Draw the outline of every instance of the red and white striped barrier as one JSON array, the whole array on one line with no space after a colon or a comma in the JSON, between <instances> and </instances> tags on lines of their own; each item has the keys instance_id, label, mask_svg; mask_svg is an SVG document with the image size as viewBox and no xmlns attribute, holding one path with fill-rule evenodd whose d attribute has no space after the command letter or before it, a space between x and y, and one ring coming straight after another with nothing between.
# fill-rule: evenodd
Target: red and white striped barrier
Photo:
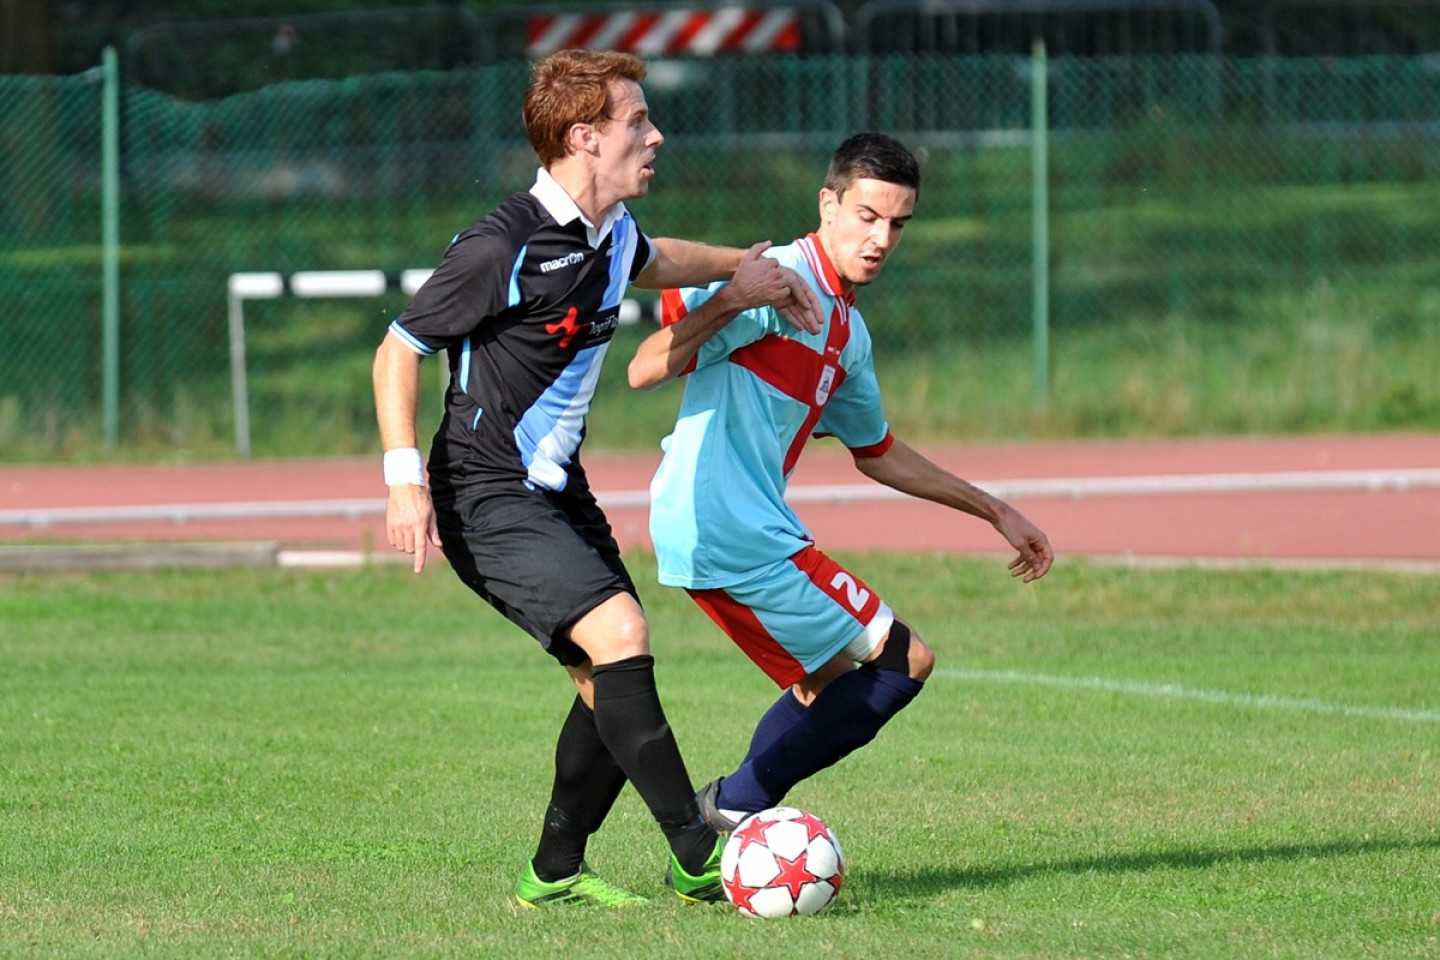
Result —
<instances>
[{"instance_id":1,"label":"red and white striped barrier","mask_svg":"<svg viewBox=\"0 0 1440 960\"><path fill-rule=\"evenodd\" d=\"M792 52L799 49L801 37L799 12L793 8L748 9L737 5L704 10L620 11L597 13L570 13L538 14L529 18L527 25L527 54L538 58L560 49L581 48L623 50L643 56L670 55L710 56L719 53Z\"/></svg>"}]
</instances>

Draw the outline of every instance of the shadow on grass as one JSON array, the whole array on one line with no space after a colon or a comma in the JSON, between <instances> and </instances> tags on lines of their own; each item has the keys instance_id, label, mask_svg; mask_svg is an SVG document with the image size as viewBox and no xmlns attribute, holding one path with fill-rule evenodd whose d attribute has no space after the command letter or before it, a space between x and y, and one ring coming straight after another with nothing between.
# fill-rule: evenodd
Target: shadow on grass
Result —
<instances>
[{"instance_id":1,"label":"shadow on grass","mask_svg":"<svg viewBox=\"0 0 1440 960\"><path fill-rule=\"evenodd\" d=\"M1440 836L1416 839L1363 840L1240 848L1229 850L1182 849L1078 858L1022 864L972 868L939 866L909 871L867 872L865 885L875 897L890 900L899 897L925 898L943 890L962 888L980 889L1008 885L1038 876L1137 873L1160 869L1201 870L1228 863L1258 863L1337 858L1370 854L1406 851L1440 850Z\"/></svg>"}]
</instances>

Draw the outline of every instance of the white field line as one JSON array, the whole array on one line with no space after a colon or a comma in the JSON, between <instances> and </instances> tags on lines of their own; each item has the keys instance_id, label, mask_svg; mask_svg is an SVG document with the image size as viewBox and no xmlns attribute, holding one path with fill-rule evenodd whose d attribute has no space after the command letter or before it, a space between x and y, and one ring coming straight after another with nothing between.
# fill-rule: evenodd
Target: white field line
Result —
<instances>
[{"instance_id":1,"label":"white field line","mask_svg":"<svg viewBox=\"0 0 1440 960\"><path fill-rule=\"evenodd\" d=\"M1440 487L1440 468L1403 468L1399 469L1155 475L977 481L980 486L1002 499L1058 497L1074 499L1087 497L1213 493L1357 491L1378 492L1403 492L1411 489ZM0 510L0 526L46 527L73 524L169 521L174 523L272 518L355 518L384 515L385 499L292 500L32 508ZM838 504L899 499L906 495L875 483L795 485L787 492L790 502ZM602 506L612 509L640 508L649 504L648 490L596 491Z\"/></svg>"},{"instance_id":2,"label":"white field line","mask_svg":"<svg viewBox=\"0 0 1440 960\"><path fill-rule=\"evenodd\" d=\"M225 502L44 508L0 510L0 525L39 527L68 524L147 522L171 522L179 524L211 520L248 520L270 518L356 518L385 513L386 500L367 499Z\"/></svg>"},{"instance_id":3,"label":"white field line","mask_svg":"<svg viewBox=\"0 0 1440 960\"><path fill-rule=\"evenodd\" d=\"M1440 724L1440 710L1387 707L1367 707L1332 703L1319 700L1281 697L1267 694L1250 694L1191 688L1173 684L1113 680L1097 677L1072 677L1029 673L1017 671L993 671L940 668L935 671L935 675L967 681L1017 684L1121 694L1170 700L1202 702L1224 706L1298 713L1331 715L1398 722Z\"/></svg>"}]
</instances>

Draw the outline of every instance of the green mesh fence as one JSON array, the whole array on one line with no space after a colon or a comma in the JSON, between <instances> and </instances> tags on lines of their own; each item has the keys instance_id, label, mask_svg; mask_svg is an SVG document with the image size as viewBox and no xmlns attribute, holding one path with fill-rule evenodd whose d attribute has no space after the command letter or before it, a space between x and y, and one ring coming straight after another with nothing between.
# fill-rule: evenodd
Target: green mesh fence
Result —
<instances>
[{"instance_id":1,"label":"green mesh fence","mask_svg":"<svg viewBox=\"0 0 1440 960\"><path fill-rule=\"evenodd\" d=\"M279 84L216 101L188 102L127 84L121 95L119 451L101 444L101 97L98 77L0 77L0 328L6 347L0 387L0 458L9 461L107 456L223 455L234 450L235 417L226 291L233 272L432 268L452 236L532 178L534 162L518 123L525 64L436 73L391 74ZM1098 331L1161 330L1178 321L1215 328L1301 320L1327 289L1358 313L1391 311L1394 324L1436 323L1434 237L1440 234L1440 74L1429 59L1245 60L1192 55L1098 60L1054 59L1048 63L1050 320L1057 377ZM1024 354L1032 332L1031 62L1021 57L874 56L657 62L646 85L652 112L666 136L653 193L631 206L646 231L742 245L763 237L783 242L814 227L816 191L830 148L853 129L878 128L902 137L922 156L923 199L902 251L863 302L886 352L932 360L942 347L977 357ZM369 300L259 300L243 306L255 454L359 453L375 447L368 367L376 344L406 298L394 292ZM1433 383L1416 384L1421 422L1440 408Z\"/></svg>"},{"instance_id":2,"label":"green mesh fence","mask_svg":"<svg viewBox=\"0 0 1440 960\"><path fill-rule=\"evenodd\" d=\"M56 444L73 428L73 418L99 416L101 258L99 206L101 86L92 78L17 77L0 80L0 259L0 286L5 304L0 322L5 347L0 389L0 450L8 454L39 432Z\"/></svg>"}]
</instances>

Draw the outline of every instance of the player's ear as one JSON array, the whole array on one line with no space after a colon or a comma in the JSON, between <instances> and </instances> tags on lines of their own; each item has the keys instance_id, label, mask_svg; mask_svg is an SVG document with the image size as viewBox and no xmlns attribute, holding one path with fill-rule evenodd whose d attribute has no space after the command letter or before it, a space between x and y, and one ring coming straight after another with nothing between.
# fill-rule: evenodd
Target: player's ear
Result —
<instances>
[{"instance_id":1,"label":"player's ear","mask_svg":"<svg viewBox=\"0 0 1440 960\"><path fill-rule=\"evenodd\" d=\"M818 205L821 224L828 224L833 222L836 210L840 202L838 194L833 190L827 187L819 191Z\"/></svg>"},{"instance_id":2,"label":"player's ear","mask_svg":"<svg viewBox=\"0 0 1440 960\"><path fill-rule=\"evenodd\" d=\"M568 129L566 135L566 142L570 153L594 153L597 139L596 132L593 124L587 123L574 123Z\"/></svg>"}]
</instances>

